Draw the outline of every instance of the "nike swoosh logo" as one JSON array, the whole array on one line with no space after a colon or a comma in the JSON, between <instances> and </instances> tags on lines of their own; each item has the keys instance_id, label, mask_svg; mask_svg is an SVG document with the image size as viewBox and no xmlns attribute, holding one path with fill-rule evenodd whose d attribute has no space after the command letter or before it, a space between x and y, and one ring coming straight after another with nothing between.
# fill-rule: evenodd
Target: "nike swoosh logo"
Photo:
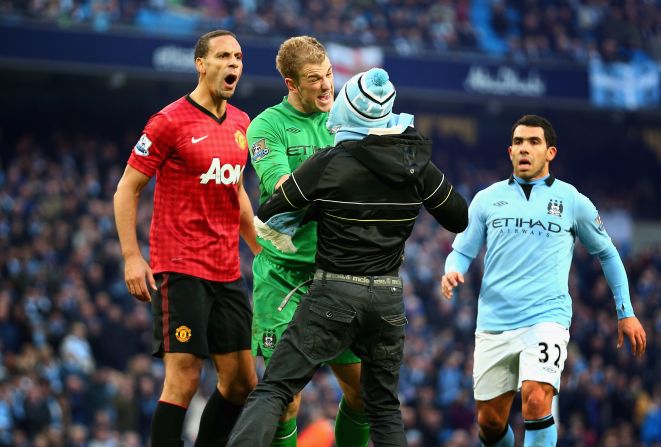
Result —
<instances>
[{"instance_id":1,"label":"nike swoosh logo","mask_svg":"<svg viewBox=\"0 0 661 447\"><path fill-rule=\"evenodd\" d=\"M195 144L207 138L209 136L207 135L204 136L199 138L192 137L191 139L191 143L194 144Z\"/></svg>"}]
</instances>

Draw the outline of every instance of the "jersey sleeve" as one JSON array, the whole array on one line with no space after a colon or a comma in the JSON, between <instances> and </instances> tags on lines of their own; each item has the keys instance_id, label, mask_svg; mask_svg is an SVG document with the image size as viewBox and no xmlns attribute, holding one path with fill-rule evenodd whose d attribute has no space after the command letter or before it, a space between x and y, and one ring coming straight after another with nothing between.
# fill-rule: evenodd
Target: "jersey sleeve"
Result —
<instances>
[{"instance_id":1,"label":"jersey sleeve","mask_svg":"<svg viewBox=\"0 0 661 447\"><path fill-rule=\"evenodd\" d=\"M452 245L453 249L466 256L471 259L475 259L486 240L486 219L483 212L482 205L482 192L478 192L473 199L468 209L468 225L465 230L456 237Z\"/></svg>"},{"instance_id":2,"label":"jersey sleeve","mask_svg":"<svg viewBox=\"0 0 661 447\"><path fill-rule=\"evenodd\" d=\"M578 193L575 205L575 227L578 238L586 247L589 253L598 256L606 279L614 298L617 313L619 319L635 316L631 302L626 271L618 252L607 233L595 206L586 196Z\"/></svg>"},{"instance_id":3,"label":"jersey sleeve","mask_svg":"<svg viewBox=\"0 0 661 447\"><path fill-rule=\"evenodd\" d=\"M452 185L446 177L433 163L429 163L421 177L422 183L422 191L423 205L432 216L444 227L448 230L457 233L463 231L466 227L468 221L467 212L467 204L463 197L455 191Z\"/></svg>"},{"instance_id":4,"label":"jersey sleeve","mask_svg":"<svg viewBox=\"0 0 661 447\"><path fill-rule=\"evenodd\" d=\"M177 144L175 126L173 126L168 116L162 113L157 113L150 118L146 125L140 138L134 147L128 161L129 165L151 178L161 167L173 151Z\"/></svg>"},{"instance_id":5,"label":"jersey sleeve","mask_svg":"<svg viewBox=\"0 0 661 447\"><path fill-rule=\"evenodd\" d=\"M575 215L574 227L577 237L585 246L590 254L594 255L604 250L613 244L603 225L596 208L590 200L584 195L577 193L574 205L575 209L574 217Z\"/></svg>"},{"instance_id":6,"label":"jersey sleeve","mask_svg":"<svg viewBox=\"0 0 661 447\"><path fill-rule=\"evenodd\" d=\"M321 195L325 183L323 179L325 168L331 157L329 153L331 149L327 149L318 152L300 165L291 175L273 194L266 202L259 207L258 216L263 222L275 215L280 213L302 209L315 199Z\"/></svg>"},{"instance_id":7,"label":"jersey sleeve","mask_svg":"<svg viewBox=\"0 0 661 447\"><path fill-rule=\"evenodd\" d=\"M269 194L273 193L276 184L282 176L291 173L286 152L286 143L283 136L279 133L273 123L268 120L268 117L262 114L255 118L250 125L247 132L248 146L250 149L251 159L251 163L259 178L265 191Z\"/></svg>"},{"instance_id":8,"label":"jersey sleeve","mask_svg":"<svg viewBox=\"0 0 661 447\"><path fill-rule=\"evenodd\" d=\"M473 258L467 256L455 250L454 250L447 256L444 268L444 273L454 272L458 272L464 274L467 272L471 262L472 262Z\"/></svg>"}]
</instances>

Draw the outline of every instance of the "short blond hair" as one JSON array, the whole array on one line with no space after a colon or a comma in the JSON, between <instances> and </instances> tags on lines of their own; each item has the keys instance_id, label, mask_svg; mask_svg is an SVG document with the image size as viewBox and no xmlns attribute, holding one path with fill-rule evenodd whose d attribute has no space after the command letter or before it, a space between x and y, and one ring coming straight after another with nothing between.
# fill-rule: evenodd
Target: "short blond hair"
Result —
<instances>
[{"instance_id":1,"label":"short blond hair","mask_svg":"<svg viewBox=\"0 0 661 447\"><path fill-rule=\"evenodd\" d=\"M299 72L304 65L309 64L321 64L327 56L326 48L315 38L310 36L297 36L288 39L282 43L276 57L276 68L284 78L291 78L297 81Z\"/></svg>"}]
</instances>

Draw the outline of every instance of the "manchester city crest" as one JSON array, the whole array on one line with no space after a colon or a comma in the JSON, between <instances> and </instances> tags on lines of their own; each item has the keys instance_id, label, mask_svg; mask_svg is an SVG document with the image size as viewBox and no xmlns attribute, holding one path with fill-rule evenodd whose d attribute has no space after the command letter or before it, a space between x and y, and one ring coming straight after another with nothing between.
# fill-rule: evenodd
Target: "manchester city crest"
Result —
<instances>
[{"instance_id":1,"label":"manchester city crest","mask_svg":"<svg viewBox=\"0 0 661 447\"><path fill-rule=\"evenodd\" d=\"M551 199L548 204L547 209L548 210L548 214L553 216L562 217L563 208L563 204L561 200L560 201L552 199Z\"/></svg>"},{"instance_id":2,"label":"manchester city crest","mask_svg":"<svg viewBox=\"0 0 661 447\"><path fill-rule=\"evenodd\" d=\"M264 348L270 349L274 349L277 341L275 330L270 329L263 332L262 343Z\"/></svg>"}]
</instances>

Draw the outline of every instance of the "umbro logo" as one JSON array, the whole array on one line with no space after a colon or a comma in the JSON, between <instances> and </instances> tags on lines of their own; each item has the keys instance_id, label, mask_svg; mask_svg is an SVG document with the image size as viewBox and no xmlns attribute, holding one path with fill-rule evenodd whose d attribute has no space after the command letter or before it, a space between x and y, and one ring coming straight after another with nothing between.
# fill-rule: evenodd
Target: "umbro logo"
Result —
<instances>
[{"instance_id":1,"label":"umbro logo","mask_svg":"<svg viewBox=\"0 0 661 447\"><path fill-rule=\"evenodd\" d=\"M191 139L191 143L194 144L198 143L203 140L207 138L209 136L207 135L197 138L193 137Z\"/></svg>"},{"instance_id":2,"label":"umbro logo","mask_svg":"<svg viewBox=\"0 0 661 447\"><path fill-rule=\"evenodd\" d=\"M295 127L290 127L286 129L287 132L294 133L300 133L301 131L301 130Z\"/></svg>"},{"instance_id":3,"label":"umbro logo","mask_svg":"<svg viewBox=\"0 0 661 447\"><path fill-rule=\"evenodd\" d=\"M494 203L493 202L493 206L497 206L498 207L503 206L509 203L505 201L498 201Z\"/></svg>"}]
</instances>

